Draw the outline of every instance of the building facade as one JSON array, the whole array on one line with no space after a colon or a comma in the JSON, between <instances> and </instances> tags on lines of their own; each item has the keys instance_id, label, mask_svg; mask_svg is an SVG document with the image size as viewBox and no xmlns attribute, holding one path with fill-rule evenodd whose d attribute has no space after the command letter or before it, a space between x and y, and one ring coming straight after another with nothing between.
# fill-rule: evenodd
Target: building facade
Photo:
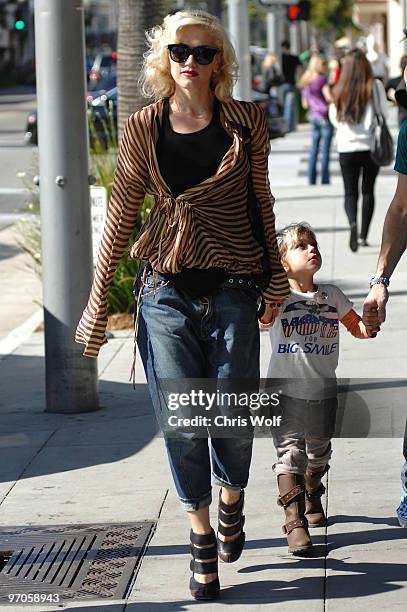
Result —
<instances>
[{"instance_id":1,"label":"building facade","mask_svg":"<svg viewBox=\"0 0 407 612\"><path fill-rule=\"evenodd\" d=\"M405 42L401 42L403 38L403 28L406 27L406 8L407 0L356 0L354 8L354 20L363 30L365 35L373 34L377 43L380 51L385 52L389 59L389 71L391 76L397 76L399 73L399 65L400 57L407 51Z\"/></svg>"}]
</instances>

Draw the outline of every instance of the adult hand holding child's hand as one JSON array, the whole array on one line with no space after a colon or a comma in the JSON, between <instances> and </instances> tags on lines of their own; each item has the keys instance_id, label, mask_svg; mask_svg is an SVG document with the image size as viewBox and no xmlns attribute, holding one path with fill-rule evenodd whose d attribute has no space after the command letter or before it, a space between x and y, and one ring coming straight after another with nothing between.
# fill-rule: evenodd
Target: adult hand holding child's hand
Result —
<instances>
[{"instance_id":1,"label":"adult hand holding child's hand","mask_svg":"<svg viewBox=\"0 0 407 612\"><path fill-rule=\"evenodd\" d=\"M272 327L276 318L278 315L280 307L281 307L281 303L269 303L271 304L266 304L264 312L259 319L259 325L260 329L266 329Z\"/></svg>"}]
</instances>

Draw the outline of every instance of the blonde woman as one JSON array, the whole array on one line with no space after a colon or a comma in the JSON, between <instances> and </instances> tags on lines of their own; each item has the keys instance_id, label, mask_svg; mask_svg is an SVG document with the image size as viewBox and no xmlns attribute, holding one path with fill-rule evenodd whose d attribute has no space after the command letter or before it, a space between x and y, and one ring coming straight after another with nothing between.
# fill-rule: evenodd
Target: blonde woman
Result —
<instances>
[{"instance_id":1,"label":"blonde woman","mask_svg":"<svg viewBox=\"0 0 407 612\"><path fill-rule=\"evenodd\" d=\"M277 57L275 54L269 53L265 57L261 64L262 80L261 90L265 93L272 95L276 95L277 91L275 88L283 84L284 78L281 71L279 66ZM270 88L272 90L270 93Z\"/></svg>"},{"instance_id":2,"label":"blonde woman","mask_svg":"<svg viewBox=\"0 0 407 612\"><path fill-rule=\"evenodd\" d=\"M301 78L299 84L302 94L302 100L303 106L309 110L309 119L312 125L312 142L308 167L308 176L309 184L316 184L317 178L317 163L320 147L320 145L322 150L321 169L321 184L330 184L330 174L329 170L330 154L330 149L333 131L333 127L328 117L329 105L332 99L326 75L327 71L327 63L325 59L318 55L312 55L307 69Z\"/></svg>"},{"instance_id":3,"label":"blonde woman","mask_svg":"<svg viewBox=\"0 0 407 612\"><path fill-rule=\"evenodd\" d=\"M169 432L162 415L168 414L168 397L165 393L165 381L170 379L181 387L186 379L211 379L226 386L236 379L257 379L259 372L258 300L262 297L265 303L264 323L270 323L274 306L284 300L288 292L287 277L280 263L275 235L273 201L268 182L267 166L269 142L265 117L257 104L234 101L231 91L238 72L235 53L218 19L202 11L184 11L165 18L163 25L148 33L149 50L146 55L142 79L143 91L157 101L130 116L123 135L107 219L101 243L96 273L89 300L77 330L77 341L86 345L85 356L96 357L105 340L107 291L120 255L126 247L145 194L153 194L155 202L147 222L130 250L130 256L144 260L144 273L138 285L137 342L142 356L152 401L158 419L162 425L170 466L179 498L191 521L191 569L190 592L195 599L215 599L220 592L217 559L232 563L239 558L245 542L243 507L252 451L252 430L211 439L183 427L182 423ZM272 276L262 292L255 281L260 272L263 249L254 238L247 211L250 176L261 211L268 257L272 266ZM217 538L210 524L209 509L211 501L211 464L213 482L220 486L218 533ZM233 406L232 414L248 416L248 408ZM249 159L243 139L250 139L251 154Z\"/></svg>"}]
</instances>

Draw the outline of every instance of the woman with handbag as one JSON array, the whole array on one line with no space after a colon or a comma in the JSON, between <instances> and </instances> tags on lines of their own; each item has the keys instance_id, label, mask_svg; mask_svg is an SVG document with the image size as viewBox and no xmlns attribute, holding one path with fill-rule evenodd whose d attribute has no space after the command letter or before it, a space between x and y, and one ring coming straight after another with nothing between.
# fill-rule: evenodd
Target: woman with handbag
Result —
<instances>
[{"instance_id":1,"label":"woman with handbag","mask_svg":"<svg viewBox=\"0 0 407 612\"><path fill-rule=\"evenodd\" d=\"M225 31L217 18L202 11L192 10L179 12L165 18L163 24L148 33L149 49L146 54L142 77L143 91L157 101L130 116L122 138L116 172L94 280L89 300L77 329L76 341L86 345L85 355L95 358L106 339L106 295L119 257L126 247L145 195L153 194L155 202L148 219L130 250L130 256L144 260L144 271L137 288L136 334L157 419L162 423L168 406L168 398L163 391L167 379L184 386L185 379L212 379L216 384L241 379L257 379L259 375L258 301L262 294L265 306L262 322L270 323L274 306L284 300L288 292L287 277L280 263L275 235L273 201L268 182L269 142L264 114L256 104L235 101L231 94L237 70L236 56ZM196 599L213 599L219 596L218 557L226 563L239 559L245 542L243 506L251 459L253 436L251 431L236 436L212 438L209 446L207 437L185 430L182 425L163 432L171 470L179 498L191 521L191 566L190 593ZM255 239L248 215L248 190L252 186L260 208L268 257L272 267L272 276L261 293L255 278L262 270L263 249ZM211 502L211 467L213 482L220 486L218 532L217 538L210 524L209 509Z\"/></svg>"},{"instance_id":2,"label":"woman with handbag","mask_svg":"<svg viewBox=\"0 0 407 612\"><path fill-rule=\"evenodd\" d=\"M373 143L376 112L380 113L382 117L386 117L386 95L382 82L374 79L371 66L363 51L354 48L343 57L339 80L332 90L333 102L329 110L329 117L336 129L337 147L345 192L345 208L350 228L349 246L353 253L357 251L359 245L368 246L367 237L374 209L374 187L380 166L373 158L371 152ZM359 194L359 178L362 171L362 217L358 243L357 216L357 206Z\"/></svg>"},{"instance_id":3,"label":"woman with handbag","mask_svg":"<svg viewBox=\"0 0 407 612\"><path fill-rule=\"evenodd\" d=\"M259 91L270 95L271 96L276 96L278 91L274 88L281 86L284 82L284 78L278 63L278 60L276 54L268 53L263 60L261 66L261 74L262 76Z\"/></svg>"},{"instance_id":4,"label":"woman with handbag","mask_svg":"<svg viewBox=\"0 0 407 612\"><path fill-rule=\"evenodd\" d=\"M328 117L328 113L329 103L332 102L332 98L326 75L327 71L327 63L325 59L319 55L313 55L305 72L298 83L301 90L303 107L309 109L309 119L312 125L312 143L309 160L308 169L308 176L309 184L316 184L317 174L317 163L320 145L322 150L321 169L321 184L330 184L329 162L330 160L330 149L333 132L333 127Z\"/></svg>"}]
</instances>

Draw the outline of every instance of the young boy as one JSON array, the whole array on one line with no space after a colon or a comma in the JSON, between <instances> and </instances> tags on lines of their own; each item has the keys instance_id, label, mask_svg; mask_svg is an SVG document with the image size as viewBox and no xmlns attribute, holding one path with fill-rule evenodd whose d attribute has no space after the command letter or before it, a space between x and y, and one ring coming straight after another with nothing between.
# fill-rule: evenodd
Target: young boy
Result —
<instances>
[{"instance_id":1,"label":"young boy","mask_svg":"<svg viewBox=\"0 0 407 612\"><path fill-rule=\"evenodd\" d=\"M339 352L339 320L355 338L374 337L379 329L378 325L368 332L360 317L352 308L352 303L339 288L331 284L314 284L314 276L321 267L322 261L315 235L308 223L288 225L277 237L283 266L286 271L291 289L290 294L281 307L270 330L272 353L267 376L275 382L277 378L281 390L280 403L283 418L281 426L273 429L273 439L277 452L277 463L273 466L278 478L279 493L278 504L284 507L286 520L283 530L288 540L288 551L292 554L307 554L312 546L308 528L327 525L321 501L325 488L320 481L329 468L328 462L331 456L331 439L334 433L337 404L336 370Z\"/></svg>"}]
</instances>

